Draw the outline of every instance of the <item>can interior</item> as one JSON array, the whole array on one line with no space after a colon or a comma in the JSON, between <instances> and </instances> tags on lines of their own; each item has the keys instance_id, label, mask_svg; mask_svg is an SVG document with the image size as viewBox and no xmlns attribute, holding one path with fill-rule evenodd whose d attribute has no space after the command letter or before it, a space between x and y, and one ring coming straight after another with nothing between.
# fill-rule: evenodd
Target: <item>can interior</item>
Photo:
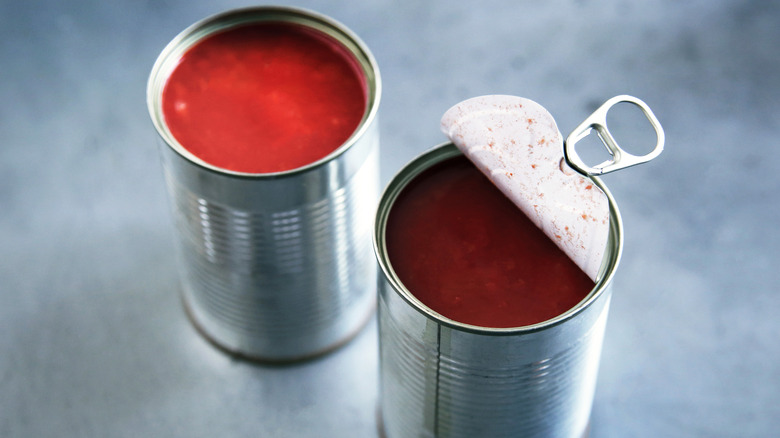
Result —
<instances>
[{"instance_id":1,"label":"can interior","mask_svg":"<svg viewBox=\"0 0 780 438\"><path fill-rule=\"evenodd\" d=\"M437 163L462 154L452 143L443 143L415 158L397 173L382 194L376 216L374 234L374 247L376 256L385 279L398 294L418 311L434 321L457 329L471 332L508 335L523 332L540 330L563 322L571 318L587 307L600 296L610 284L617 269L622 252L623 238L622 221L616 204L610 192L599 178L591 176L591 180L608 196L610 212L609 236L604 256L594 287L583 300L567 311L553 318L536 324L509 328L494 328L465 324L442 315L421 302L403 284L395 272L390 262L386 246L386 226L389 215L395 201L407 185L425 170Z\"/></svg>"}]
</instances>

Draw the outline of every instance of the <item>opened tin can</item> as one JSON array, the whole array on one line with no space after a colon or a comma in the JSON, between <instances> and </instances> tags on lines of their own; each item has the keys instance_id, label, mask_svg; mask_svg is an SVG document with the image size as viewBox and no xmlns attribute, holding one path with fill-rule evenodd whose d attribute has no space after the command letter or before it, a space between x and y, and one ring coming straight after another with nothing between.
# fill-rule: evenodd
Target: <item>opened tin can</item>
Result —
<instances>
[{"instance_id":1,"label":"opened tin can","mask_svg":"<svg viewBox=\"0 0 780 438\"><path fill-rule=\"evenodd\" d=\"M420 155L400 171L389 184L381 198L375 221L374 247L381 271L378 308L380 341L381 429L387 438L424 437L578 437L587 435L601 349L611 295L611 283L621 256L623 238L620 214L610 193L597 177L590 178L609 198L609 238L602 265L593 288L582 301L566 312L540 323L513 328L490 328L464 324L446 317L424 304L405 287L394 270L389 258L386 237L388 218L401 192L428 168L462 154L454 145L447 143Z\"/></svg>"},{"instance_id":2,"label":"opened tin can","mask_svg":"<svg viewBox=\"0 0 780 438\"><path fill-rule=\"evenodd\" d=\"M162 160L176 230L184 304L192 322L207 339L230 353L254 359L277 361L295 360L321 354L345 342L367 322L375 306L376 266L371 257L371 208L378 200L378 125L376 120L382 86L376 62L365 44L343 25L323 15L300 9L277 7L259 7L226 12L200 21L182 32L162 51L152 70L147 87L147 101L151 118L162 141ZM278 171L237 170L196 155L172 133L163 108L163 95L169 78L189 49L215 34L257 23L269 23L300 28L346 53L361 76L365 94L365 110L358 114L359 123L346 140L325 156L295 168Z\"/></svg>"}]
</instances>

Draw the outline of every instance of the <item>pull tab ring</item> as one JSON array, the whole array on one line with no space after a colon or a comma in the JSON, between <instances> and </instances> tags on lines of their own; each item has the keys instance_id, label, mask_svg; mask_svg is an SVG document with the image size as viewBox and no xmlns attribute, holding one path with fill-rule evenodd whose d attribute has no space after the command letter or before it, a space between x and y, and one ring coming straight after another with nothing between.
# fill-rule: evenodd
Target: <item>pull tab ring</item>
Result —
<instances>
[{"instance_id":1,"label":"pull tab ring","mask_svg":"<svg viewBox=\"0 0 780 438\"><path fill-rule=\"evenodd\" d=\"M564 157L569 165L583 175L600 175L647 162L657 157L663 150L665 138L662 127L650 108L641 100L635 97L627 95L622 95L611 98L607 101L588 117L568 135L564 143ZM606 117L608 112L612 107L621 102L631 103L639 107L647 118L657 135L657 143L652 151L644 155L638 156L627 152L620 147L608 129ZM612 159L592 167L585 164L575 150L576 143L589 135L594 128L598 136L607 149Z\"/></svg>"}]
</instances>

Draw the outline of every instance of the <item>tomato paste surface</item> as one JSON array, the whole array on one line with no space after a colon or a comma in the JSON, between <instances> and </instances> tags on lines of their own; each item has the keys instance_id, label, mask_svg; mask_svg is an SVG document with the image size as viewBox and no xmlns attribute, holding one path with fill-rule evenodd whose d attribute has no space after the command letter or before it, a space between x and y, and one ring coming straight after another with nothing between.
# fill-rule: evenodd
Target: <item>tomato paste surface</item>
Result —
<instances>
[{"instance_id":1,"label":"tomato paste surface","mask_svg":"<svg viewBox=\"0 0 780 438\"><path fill-rule=\"evenodd\" d=\"M443 161L421 173L402 190L390 211L386 230L386 244L391 266L407 289L424 304L444 316L463 323L492 328L518 327L538 323L562 314L576 305L593 289L594 283L540 230L465 157L461 156Z\"/></svg>"},{"instance_id":2,"label":"tomato paste surface","mask_svg":"<svg viewBox=\"0 0 780 438\"><path fill-rule=\"evenodd\" d=\"M252 173L268 173L295 169L323 158L343 144L359 126L366 110L367 100L365 78L356 60L342 45L327 35L304 26L284 23L264 22L235 27L206 37L188 50L170 76L163 91L162 107L166 123L171 133L184 148L207 163L228 170Z\"/></svg>"}]
</instances>

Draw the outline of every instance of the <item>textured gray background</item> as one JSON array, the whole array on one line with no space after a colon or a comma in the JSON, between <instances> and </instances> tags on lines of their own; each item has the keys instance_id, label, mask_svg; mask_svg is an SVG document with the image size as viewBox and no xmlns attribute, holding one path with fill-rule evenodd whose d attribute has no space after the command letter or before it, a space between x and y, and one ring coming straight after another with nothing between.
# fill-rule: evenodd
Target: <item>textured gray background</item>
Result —
<instances>
[{"instance_id":1,"label":"textured gray background","mask_svg":"<svg viewBox=\"0 0 780 438\"><path fill-rule=\"evenodd\" d=\"M504 93L533 98L551 111L565 135L606 98L627 92L646 100L666 128L667 149L657 162L605 177L623 212L627 241L606 335L592 421L592 437L770 437L780 430L780 278L778 266L780 165L777 143L780 114L780 3L773 1L493 1L373 1L358 2L301 0L297 4L332 16L356 31L375 53L385 82L381 111L383 186L408 159L444 140L437 125L443 112L458 101L481 94ZM149 436L376 437L375 410L378 399L375 320L349 345L321 359L289 367L263 367L235 361L210 348L188 325L178 300L171 223L154 132L145 107L145 81L158 52L183 28L208 15L250 2L134 1L3 2L0 6L0 437L132 437Z\"/></svg>"}]
</instances>

